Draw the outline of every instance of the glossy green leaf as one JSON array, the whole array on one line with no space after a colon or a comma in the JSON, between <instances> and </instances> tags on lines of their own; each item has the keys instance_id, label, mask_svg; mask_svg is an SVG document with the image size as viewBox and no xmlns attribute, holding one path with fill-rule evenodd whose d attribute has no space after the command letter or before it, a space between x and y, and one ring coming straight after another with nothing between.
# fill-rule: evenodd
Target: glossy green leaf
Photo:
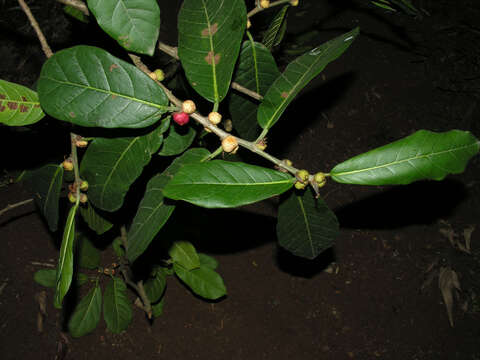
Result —
<instances>
[{"instance_id":1,"label":"glossy green leaf","mask_svg":"<svg viewBox=\"0 0 480 360\"><path fill-rule=\"evenodd\" d=\"M140 203L139 207L128 232L128 248L127 257L131 263L145 251L158 232L166 222L174 210L175 206L164 202L163 189L170 180L184 165L199 162L205 158L210 154L206 149L199 148L190 149L174 160L170 166L162 173L155 176L148 182L146 191L144 197Z\"/></svg>"},{"instance_id":2,"label":"glossy green leaf","mask_svg":"<svg viewBox=\"0 0 480 360\"><path fill-rule=\"evenodd\" d=\"M56 280L54 300L54 306L61 309L63 300L70 287L72 281L74 256L73 251L73 245L75 237L75 216L78 208L78 204L76 204L70 208L63 235L56 275Z\"/></svg>"},{"instance_id":3,"label":"glossy green leaf","mask_svg":"<svg viewBox=\"0 0 480 360\"><path fill-rule=\"evenodd\" d=\"M56 269L41 269L37 271L36 271L34 275L34 281L41 285L45 287L51 288L55 287L56 283Z\"/></svg>"},{"instance_id":4,"label":"glossy green leaf","mask_svg":"<svg viewBox=\"0 0 480 360\"><path fill-rule=\"evenodd\" d=\"M5 81L0 79L0 122L9 126L23 126L35 123L42 119L45 115L42 110L39 103L37 93L21 85Z\"/></svg>"},{"instance_id":5,"label":"glossy green leaf","mask_svg":"<svg viewBox=\"0 0 480 360\"><path fill-rule=\"evenodd\" d=\"M48 164L39 169L27 172L23 178L27 186L33 190L35 201L40 211L47 221L49 228L52 232L56 231L58 227L59 209L59 202L63 176L64 171L61 165Z\"/></svg>"},{"instance_id":6,"label":"glossy green leaf","mask_svg":"<svg viewBox=\"0 0 480 360\"><path fill-rule=\"evenodd\" d=\"M164 293L166 286L166 277L167 275L163 267L156 267L152 273L151 277L147 279L144 284L144 288L148 298L151 303L156 303L161 297Z\"/></svg>"},{"instance_id":7,"label":"glossy green leaf","mask_svg":"<svg viewBox=\"0 0 480 360\"><path fill-rule=\"evenodd\" d=\"M220 275L209 267L201 266L198 268L189 271L177 263L174 263L173 268L177 276L196 294L204 298L214 300L226 295L226 288Z\"/></svg>"},{"instance_id":8,"label":"glossy green leaf","mask_svg":"<svg viewBox=\"0 0 480 360\"><path fill-rule=\"evenodd\" d=\"M269 50L263 45L249 39L243 43L234 77L234 81L248 89L254 91L263 96L275 80L280 74L274 59ZM257 113L258 103L246 95L233 91L232 90L229 104L229 108L232 118L234 127L243 138L252 141L256 139L260 132L260 128L257 121Z\"/></svg>"},{"instance_id":9,"label":"glossy green leaf","mask_svg":"<svg viewBox=\"0 0 480 360\"><path fill-rule=\"evenodd\" d=\"M179 38L178 43L178 54L188 80L194 89L202 96L212 102L218 103L224 98L229 88L232 75L239 51L242 39L246 26L247 15L244 0L185 0L179 12L178 21Z\"/></svg>"},{"instance_id":10,"label":"glossy green leaf","mask_svg":"<svg viewBox=\"0 0 480 360\"><path fill-rule=\"evenodd\" d=\"M152 155L156 152L162 143L163 137L161 133L161 127L157 127L154 131L146 135L124 138L96 138L89 145L81 163L81 176L89 182L88 197L92 204L103 210L110 211L114 211L118 209L122 206L124 198L130 186L141 174L145 165L149 163Z\"/></svg>"},{"instance_id":11,"label":"glossy green leaf","mask_svg":"<svg viewBox=\"0 0 480 360\"><path fill-rule=\"evenodd\" d=\"M270 129L278 120L288 105L303 88L331 62L338 58L351 44L358 34L360 29L357 28L347 33L325 43L313 49L296 59L288 65L284 72L278 77L269 89L258 109L257 118L259 125L265 129Z\"/></svg>"},{"instance_id":12,"label":"glossy green leaf","mask_svg":"<svg viewBox=\"0 0 480 360\"><path fill-rule=\"evenodd\" d=\"M409 136L389 144L356 156L334 167L330 173L333 180L342 183L372 185L382 185L405 184L424 179L441 180L448 174L457 174L463 172L470 158L479 153L480 143L470 132L455 130L442 133L437 133L425 130L420 130Z\"/></svg>"},{"instance_id":13,"label":"glossy green leaf","mask_svg":"<svg viewBox=\"0 0 480 360\"><path fill-rule=\"evenodd\" d=\"M185 151L192 143L195 137L196 132L193 128L189 126L185 128L181 128L176 125L172 123L169 132L164 141L161 149L158 154L164 156L170 156L177 155Z\"/></svg>"},{"instance_id":14,"label":"glossy green leaf","mask_svg":"<svg viewBox=\"0 0 480 360\"><path fill-rule=\"evenodd\" d=\"M262 43L270 50L275 46L279 45L282 40L286 30L287 11L290 5L285 5L276 15L273 19L269 27L266 31L263 37Z\"/></svg>"},{"instance_id":15,"label":"glossy green leaf","mask_svg":"<svg viewBox=\"0 0 480 360\"><path fill-rule=\"evenodd\" d=\"M38 93L41 104L45 112L55 118L82 126L91 127L120 128L140 128L148 126L156 122L168 109L168 100L165 93L150 77L134 66L113 56L101 49L89 46L77 46L59 51L46 61L42 68L38 82Z\"/></svg>"},{"instance_id":16,"label":"glossy green leaf","mask_svg":"<svg viewBox=\"0 0 480 360\"><path fill-rule=\"evenodd\" d=\"M290 188L295 181L290 175L270 169L238 162L229 162L221 160L215 160L209 162L197 164L190 164L183 167L164 188L164 195L175 200L183 200L199 206L210 208L224 208L235 207L266 199L282 193Z\"/></svg>"},{"instance_id":17,"label":"glossy green leaf","mask_svg":"<svg viewBox=\"0 0 480 360\"><path fill-rule=\"evenodd\" d=\"M196 268L200 267L200 261L197 253L194 247L190 242L184 241L175 241L170 248L168 252L174 263L178 263L184 268L188 270L192 270Z\"/></svg>"},{"instance_id":18,"label":"glossy green leaf","mask_svg":"<svg viewBox=\"0 0 480 360\"><path fill-rule=\"evenodd\" d=\"M88 202L88 203L80 208L80 213L84 221L86 222L90 229L94 230L99 236L106 232L112 228L113 224L100 215L95 210L92 204Z\"/></svg>"},{"instance_id":19,"label":"glossy green leaf","mask_svg":"<svg viewBox=\"0 0 480 360\"><path fill-rule=\"evenodd\" d=\"M99 249L95 247L89 238L85 235L80 233L77 237L78 247L78 262L80 267L88 269L97 269L100 265L101 253Z\"/></svg>"},{"instance_id":20,"label":"glossy green leaf","mask_svg":"<svg viewBox=\"0 0 480 360\"><path fill-rule=\"evenodd\" d=\"M156 1L148 0L87 0L88 6L91 11L94 15L100 27L128 51L144 54L153 55L160 28L160 10Z\"/></svg>"},{"instance_id":21,"label":"glossy green leaf","mask_svg":"<svg viewBox=\"0 0 480 360\"><path fill-rule=\"evenodd\" d=\"M103 315L109 331L113 333L119 333L127 329L128 326L131 322L133 317L132 308L127 296L127 289L126 285L122 279L118 277L113 277L108 283L104 292Z\"/></svg>"},{"instance_id":22,"label":"glossy green leaf","mask_svg":"<svg viewBox=\"0 0 480 360\"><path fill-rule=\"evenodd\" d=\"M207 267L213 270L215 270L218 266L218 261L212 257L206 254L202 253L198 253L198 256L200 261L200 265L204 267Z\"/></svg>"},{"instance_id":23,"label":"glossy green leaf","mask_svg":"<svg viewBox=\"0 0 480 360\"><path fill-rule=\"evenodd\" d=\"M292 191L288 197L280 204L278 212L277 234L279 245L297 256L313 259L327 249L332 247L339 231L339 225L335 215L321 198L315 199L311 191L307 189L307 191L299 192Z\"/></svg>"},{"instance_id":24,"label":"glossy green leaf","mask_svg":"<svg viewBox=\"0 0 480 360\"><path fill-rule=\"evenodd\" d=\"M85 335L94 330L100 321L102 306L102 296L100 287L97 285L92 288L86 296L80 300L80 301L76 306L72 315L68 323L68 327L70 334L74 337L80 337Z\"/></svg>"},{"instance_id":25,"label":"glossy green leaf","mask_svg":"<svg viewBox=\"0 0 480 360\"><path fill-rule=\"evenodd\" d=\"M165 302L163 297L158 303L152 305L152 314L155 318L161 316L163 313L164 304Z\"/></svg>"}]
</instances>

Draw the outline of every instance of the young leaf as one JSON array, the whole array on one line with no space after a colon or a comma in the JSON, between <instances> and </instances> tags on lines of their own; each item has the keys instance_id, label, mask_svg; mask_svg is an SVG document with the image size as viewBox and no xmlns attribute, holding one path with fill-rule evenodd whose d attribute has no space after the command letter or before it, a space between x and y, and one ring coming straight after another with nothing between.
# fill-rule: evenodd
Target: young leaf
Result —
<instances>
[{"instance_id":1,"label":"young leaf","mask_svg":"<svg viewBox=\"0 0 480 360\"><path fill-rule=\"evenodd\" d=\"M34 273L34 281L41 285L45 287L51 288L55 287L56 283L56 269L41 269Z\"/></svg>"},{"instance_id":2,"label":"young leaf","mask_svg":"<svg viewBox=\"0 0 480 360\"><path fill-rule=\"evenodd\" d=\"M187 149L192 143L196 135L196 131L192 127L188 127L185 132L179 133L176 125L172 123L168 134L164 141L162 148L158 154L164 156L170 156L177 155L181 153Z\"/></svg>"},{"instance_id":3,"label":"young leaf","mask_svg":"<svg viewBox=\"0 0 480 360\"><path fill-rule=\"evenodd\" d=\"M163 139L161 132L161 127L157 127L154 131L146 135L124 138L96 138L89 145L81 163L81 176L89 182L88 198L95 206L103 210L110 211L114 211L118 209L122 206L124 198L130 186L140 175L145 165L149 163L153 154L157 151L161 144Z\"/></svg>"},{"instance_id":4,"label":"young leaf","mask_svg":"<svg viewBox=\"0 0 480 360\"><path fill-rule=\"evenodd\" d=\"M285 5L277 14L274 18L272 22L267 30L264 35L262 42L266 47L270 50L275 46L279 45L285 33L286 29L286 25L287 11L290 5Z\"/></svg>"},{"instance_id":5,"label":"young leaf","mask_svg":"<svg viewBox=\"0 0 480 360\"><path fill-rule=\"evenodd\" d=\"M104 297L103 312L105 321L109 330L113 333L119 333L125 330L131 322L133 317L131 305L126 294L127 288L123 280L118 277L113 277L106 286L104 293Z\"/></svg>"},{"instance_id":6,"label":"young leaf","mask_svg":"<svg viewBox=\"0 0 480 360\"><path fill-rule=\"evenodd\" d=\"M247 14L244 0L185 0L179 12L178 19L178 29L179 33L178 46L178 54L188 80L194 89L202 96L212 102L219 103L225 96L228 90L244 32L246 27Z\"/></svg>"},{"instance_id":7,"label":"young leaf","mask_svg":"<svg viewBox=\"0 0 480 360\"><path fill-rule=\"evenodd\" d=\"M163 314L164 302L165 302L163 297L158 303L152 305L152 313L155 318L160 316Z\"/></svg>"},{"instance_id":8,"label":"young leaf","mask_svg":"<svg viewBox=\"0 0 480 360\"><path fill-rule=\"evenodd\" d=\"M234 81L248 89L256 92L261 95L265 94L270 86L280 74L274 59L271 54L265 46L259 43L255 42L251 38L243 43L238 62L237 68L234 74ZM229 108L235 128L242 137L252 141L256 139L260 132L256 117L258 104L250 98L236 92L232 92L229 104Z\"/></svg>"},{"instance_id":9,"label":"young leaf","mask_svg":"<svg viewBox=\"0 0 480 360\"><path fill-rule=\"evenodd\" d=\"M152 56L154 52L157 39L159 34L160 22L160 10L156 1L146 0L87 0L88 6L94 15L100 27L128 51L135 52Z\"/></svg>"},{"instance_id":10,"label":"young leaf","mask_svg":"<svg viewBox=\"0 0 480 360\"><path fill-rule=\"evenodd\" d=\"M334 167L330 173L333 180L342 183L370 185L383 185L406 184L423 179L442 180L447 174L457 174L463 172L469 159L478 153L480 148L480 143L470 132L457 130L453 130L442 133L437 133L425 130L420 130L409 136L389 144L356 156Z\"/></svg>"},{"instance_id":11,"label":"young leaf","mask_svg":"<svg viewBox=\"0 0 480 360\"><path fill-rule=\"evenodd\" d=\"M5 81L0 79L0 122L9 126L23 126L35 123L42 119L45 115L40 107L37 94L33 91L21 85Z\"/></svg>"},{"instance_id":12,"label":"young leaf","mask_svg":"<svg viewBox=\"0 0 480 360\"><path fill-rule=\"evenodd\" d=\"M292 191L286 200L281 203L278 211L277 234L279 245L297 256L313 259L334 244L334 241L339 231L339 225L336 217L321 198L315 199L311 191L307 190L300 193Z\"/></svg>"},{"instance_id":13,"label":"young leaf","mask_svg":"<svg viewBox=\"0 0 480 360\"><path fill-rule=\"evenodd\" d=\"M144 284L144 288L148 298L151 303L156 303L160 298L163 294L166 286L166 273L164 268L159 267L154 270L152 276Z\"/></svg>"},{"instance_id":14,"label":"young leaf","mask_svg":"<svg viewBox=\"0 0 480 360\"><path fill-rule=\"evenodd\" d=\"M197 253L194 247L190 242L184 241L175 241L170 248L168 252L174 263L177 263L187 270L192 270L196 268L200 267L200 261Z\"/></svg>"},{"instance_id":15,"label":"young leaf","mask_svg":"<svg viewBox=\"0 0 480 360\"><path fill-rule=\"evenodd\" d=\"M238 162L229 162L221 160L215 160L209 162L197 164L188 164L181 169L166 186L163 192L165 196L177 200L183 200L199 206L210 208L222 208L235 207L259 201L282 193L290 188L295 181L290 175L273 170L261 167Z\"/></svg>"},{"instance_id":16,"label":"young leaf","mask_svg":"<svg viewBox=\"0 0 480 360\"><path fill-rule=\"evenodd\" d=\"M75 204L70 210L65 227L62 241L56 275L56 279L54 301L54 306L61 309L63 300L70 287L72 281L73 271L73 245L75 237L75 216L78 208L78 204Z\"/></svg>"},{"instance_id":17,"label":"young leaf","mask_svg":"<svg viewBox=\"0 0 480 360\"><path fill-rule=\"evenodd\" d=\"M330 63L336 59L348 48L359 33L359 28L355 29L323 44L313 49L296 59L288 65L284 72L278 77L269 89L258 109L257 118L259 125L264 129L270 129L278 120L288 105L302 89Z\"/></svg>"},{"instance_id":18,"label":"young leaf","mask_svg":"<svg viewBox=\"0 0 480 360\"><path fill-rule=\"evenodd\" d=\"M204 298L214 300L226 295L226 289L223 280L219 274L210 268L202 266L198 268L189 271L177 263L174 263L173 268L177 276L196 294Z\"/></svg>"},{"instance_id":19,"label":"young leaf","mask_svg":"<svg viewBox=\"0 0 480 360\"><path fill-rule=\"evenodd\" d=\"M98 214L91 203L89 203L80 208L80 213L83 219L88 225L91 229L95 231L99 236L106 232L112 228L113 224Z\"/></svg>"},{"instance_id":20,"label":"young leaf","mask_svg":"<svg viewBox=\"0 0 480 360\"><path fill-rule=\"evenodd\" d=\"M206 254L202 253L198 253L198 256L200 261L200 265L204 267L207 267L213 270L215 270L218 266L218 261L212 257Z\"/></svg>"},{"instance_id":21,"label":"young leaf","mask_svg":"<svg viewBox=\"0 0 480 360\"><path fill-rule=\"evenodd\" d=\"M150 77L134 66L113 56L101 49L94 47L81 45L59 51L50 58L43 65L38 82L38 92L41 104L46 113L57 119L88 127L123 128L140 128L148 126L156 122L168 109L168 99L164 92Z\"/></svg>"},{"instance_id":22,"label":"young leaf","mask_svg":"<svg viewBox=\"0 0 480 360\"><path fill-rule=\"evenodd\" d=\"M99 249L95 247L87 236L83 234L78 234L77 239L78 244L79 242L78 256L79 266L88 269L94 269L98 268L100 264L101 254Z\"/></svg>"},{"instance_id":23,"label":"young leaf","mask_svg":"<svg viewBox=\"0 0 480 360\"><path fill-rule=\"evenodd\" d=\"M72 337L80 337L89 333L95 329L100 319L102 304L102 296L100 287L98 284L92 288L86 296L82 298L75 308L73 313L68 323L68 328Z\"/></svg>"},{"instance_id":24,"label":"young leaf","mask_svg":"<svg viewBox=\"0 0 480 360\"><path fill-rule=\"evenodd\" d=\"M34 193L34 199L42 214L47 221L49 228L52 232L56 231L58 226L59 208L59 200L64 170L61 165L48 164L39 169L27 172L24 177L27 186L31 188Z\"/></svg>"},{"instance_id":25,"label":"young leaf","mask_svg":"<svg viewBox=\"0 0 480 360\"><path fill-rule=\"evenodd\" d=\"M186 164L199 162L210 154L206 149L199 148L189 149L189 150L174 160L170 166L162 173L155 176L148 182L146 192L140 204L131 226L128 232L128 248L127 255L128 259L131 263L145 251L155 236L166 222L172 213L175 207L173 204L166 204L164 201L163 189L173 176Z\"/></svg>"}]
</instances>

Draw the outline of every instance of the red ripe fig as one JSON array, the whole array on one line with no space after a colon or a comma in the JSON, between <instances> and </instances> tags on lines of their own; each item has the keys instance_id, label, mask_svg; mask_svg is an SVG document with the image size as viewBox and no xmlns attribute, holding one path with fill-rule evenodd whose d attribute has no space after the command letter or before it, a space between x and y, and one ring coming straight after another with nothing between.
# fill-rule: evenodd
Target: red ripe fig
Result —
<instances>
[{"instance_id":1,"label":"red ripe fig","mask_svg":"<svg viewBox=\"0 0 480 360\"><path fill-rule=\"evenodd\" d=\"M187 113L183 112L178 112L180 113L173 113L173 119L178 125L182 126L188 123L189 121L189 116Z\"/></svg>"}]
</instances>

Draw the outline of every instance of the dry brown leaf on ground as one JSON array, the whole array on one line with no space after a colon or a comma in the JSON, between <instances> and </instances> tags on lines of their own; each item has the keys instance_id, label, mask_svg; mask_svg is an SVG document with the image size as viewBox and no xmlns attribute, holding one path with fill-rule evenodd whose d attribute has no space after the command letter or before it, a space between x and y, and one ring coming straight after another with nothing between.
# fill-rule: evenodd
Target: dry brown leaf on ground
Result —
<instances>
[{"instance_id":1,"label":"dry brown leaf on ground","mask_svg":"<svg viewBox=\"0 0 480 360\"><path fill-rule=\"evenodd\" d=\"M451 326L454 327L453 316L452 312L453 308L453 294L455 290L461 291L460 284L458 278L457 273L449 267L441 267L439 274L439 287L441 291L444 303L446 307L447 313Z\"/></svg>"}]
</instances>

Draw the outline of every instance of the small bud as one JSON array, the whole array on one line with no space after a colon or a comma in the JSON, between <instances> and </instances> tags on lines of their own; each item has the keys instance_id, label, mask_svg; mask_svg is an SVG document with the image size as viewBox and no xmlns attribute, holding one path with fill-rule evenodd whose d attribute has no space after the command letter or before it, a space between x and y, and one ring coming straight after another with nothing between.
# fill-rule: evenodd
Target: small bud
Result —
<instances>
[{"instance_id":1,"label":"small bud","mask_svg":"<svg viewBox=\"0 0 480 360\"><path fill-rule=\"evenodd\" d=\"M88 141L81 139L83 140L76 140L75 143L76 147L83 148L88 146Z\"/></svg>"},{"instance_id":2,"label":"small bud","mask_svg":"<svg viewBox=\"0 0 480 360\"><path fill-rule=\"evenodd\" d=\"M63 168L67 171L72 171L74 167L73 162L71 159L65 159L62 164Z\"/></svg>"},{"instance_id":3,"label":"small bud","mask_svg":"<svg viewBox=\"0 0 480 360\"><path fill-rule=\"evenodd\" d=\"M293 165L292 161L288 159L283 159L285 160L281 160L288 166L292 166Z\"/></svg>"},{"instance_id":4,"label":"small bud","mask_svg":"<svg viewBox=\"0 0 480 360\"><path fill-rule=\"evenodd\" d=\"M323 187L326 183L326 177L324 173L320 172L314 175L314 180L318 185L319 188Z\"/></svg>"},{"instance_id":5,"label":"small bud","mask_svg":"<svg viewBox=\"0 0 480 360\"><path fill-rule=\"evenodd\" d=\"M234 153L237 151L238 147L238 143L236 137L229 135L222 140L222 150L228 153Z\"/></svg>"},{"instance_id":6,"label":"small bud","mask_svg":"<svg viewBox=\"0 0 480 360\"><path fill-rule=\"evenodd\" d=\"M165 76L164 71L160 69L156 69L156 70L148 75L154 80L160 81L160 82L164 80Z\"/></svg>"},{"instance_id":7,"label":"small bud","mask_svg":"<svg viewBox=\"0 0 480 360\"><path fill-rule=\"evenodd\" d=\"M249 20L251 19L247 19L247 25L246 26L248 30L252 25L251 21Z\"/></svg>"},{"instance_id":8,"label":"small bud","mask_svg":"<svg viewBox=\"0 0 480 360\"><path fill-rule=\"evenodd\" d=\"M189 121L189 115L184 112L179 112L181 113L174 113L173 115L173 119L178 125L182 126L188 123Z\"/></svg>"},{"instance_id":9,"label":"small bud","mask_svg":"<svg viewBox=\"0 0 480 360\"><path fill-rule=\"evenodd\" d=\"M68 195L68 200L72 203L76 203L76 193L72 192L69 192Z\"/></svg>"},{"instance_id":10,"label":"small bud","mask_svg":"<svg viewBox=\"0 0 480 360\"><path fill-rule=\"evenodd\" d=\"M255 144L258 149L262 150L262 151L266 149L267 145L267 141L266 138L264 138L260 140Z\"/></svg>"},{"instance_id":11,"label":"small bud","mask_svg":"<svg viewBox=\"0 0 480 360\"><path fill-rule=\"evenodd\" d=\"M298 6L299 2L299 0L291 0L290 2L291 6Z\"/></svg>"},{"instance_id":12,"label":"small bud","mask_svg":"<svg viewBox=\"0 0 480 360\"><path fill-rule=\"evenodd\" d=\"M305 184L308 182L309 178L309 174L307 170L299 170L296 174L296 178L301 182Z\"/></svg>"},{"instance_id":13,"label":"small bud","mask_svg":"<svg viewBox=\"0 0 480 360\"><path fill-rule=\"evenodd\" d=\"M265 9L268 8L269 8L270 4L270 0L260 0L260 7Z\"/></svg>"},{"instance_id":14,"label":"small bud","mask_svg":"<svg viewBox=\"0 0 480 360\"><path fill-rule=\"evenodd\" d=\"M79 201L81 201L79 202L83 204L87 203L88 199L87 195L85 193L81 193L80 196Z\"/></svg>"},{"instance_id":15,"label":"small bud","mask_svg":"<svg viewBox=\"0 0 480 360\"><path fill-rule=\"evenodd\" d=\"M182 103L182 111L187 114L191 114L195 112L196 111L196 107L195 103L191 100L187 100Z\"/></svg>"},{"instance_id":16,"label":"small bud","mask_svg":"<svg viewBox=\"0 0 480 360\"><path fill-rule=\"evenodd\" d=\"M232 131L233 127L233 124L231 119L226 119L228 120L225 120L223 125L225 130L228 132Z\"/></svg>"},{"instance_id":17,"label":"small bud","mask_svg":"<svg viewBox=\"0 0 480 360\"><path fill-rule=\"evenodd\" d=\"M296 181L294 185L296 189L301 190L305 189L306 186L307 185L299 181Z\"/></svg>"},{"instance_id":18,"label":"small bud","mask_svg":"<svg viewBox=\"0 0 480 360\"><path fill-rule=\"evenodd\" d=\"M217 125L221 122L222 116L220 113L216 112L210 112L208 116L208 119L212 124Z\"/></svg>"},{"instance_id":19,"label":"small bud","mask_svg":"<svg viewBox=\"0 0 480 360\"><path fill-rule=\"evenodd\" d=\"M87 191L88 189L89 184L88 183L86 180L82 180L80 184L80 190L83 191Z\"/></svg>"}]
</instances>

